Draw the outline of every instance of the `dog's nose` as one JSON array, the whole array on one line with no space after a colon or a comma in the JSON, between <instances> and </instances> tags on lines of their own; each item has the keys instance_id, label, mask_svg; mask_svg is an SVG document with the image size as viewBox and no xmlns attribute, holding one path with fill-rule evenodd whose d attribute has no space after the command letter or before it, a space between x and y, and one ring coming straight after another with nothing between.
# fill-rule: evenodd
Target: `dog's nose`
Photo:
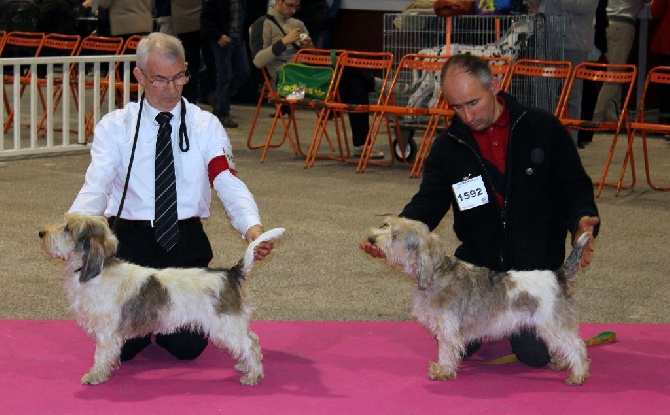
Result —
<instances>
[{"instance_id":1,"label":"dog's nose","mask_svg":"<svg viewBox=\"0 0 670 415\"><path fill-rule=\"evenodd\" d=\"M374 236L370 236L367 241L373 245L376 243L376 238Z\"/></svg>"},{"instance_id":2,"label":"dog's nose","mask_svg":"<svg viewBox=\"0 0 670 415\"><path fill-rule=\"evenodd\" d=\"M44 231L39 231L38 236L39 234L40 239L41 239L45 236L46 232Z\"/></svg>"}]
</instances>

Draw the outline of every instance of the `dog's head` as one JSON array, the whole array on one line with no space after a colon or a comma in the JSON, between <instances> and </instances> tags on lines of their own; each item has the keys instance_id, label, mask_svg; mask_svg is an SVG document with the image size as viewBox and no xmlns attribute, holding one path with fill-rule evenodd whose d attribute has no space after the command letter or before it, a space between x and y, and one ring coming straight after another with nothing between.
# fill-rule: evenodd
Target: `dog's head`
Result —
<instances>
[{"instance_id":1,"label":"dog's head","mask_svg":"<svg viewBox=\"0 0 670 415\"><path fill-rule=\"evenodd\" d=\"M381 228L372 228L367 238L371 244L379 248L385 255L389 264L399 268L405 273L417 281L418 289L425 289L432 285L435 269L444 261L445 253L443 246L437 235L433 234L426 225L418 221L396 217L387 217Z\"/></svg>"},{"instance_id":2,"label":"dog's head","mask_svg":"<svg viewBox=\"0 0 670 415\"><path fill-rule=\"evenodd\" d=\"M88 216L77 214L65 214L65 224L55 226L45 227L39 233L42 248L50 257L63 259L76 269L80 269L80 282L86 282L99 274L106 258L113 256L117 252L118 241L116 237L111 231L105 218L97 216Z\"/></svg>"}]
</instances>

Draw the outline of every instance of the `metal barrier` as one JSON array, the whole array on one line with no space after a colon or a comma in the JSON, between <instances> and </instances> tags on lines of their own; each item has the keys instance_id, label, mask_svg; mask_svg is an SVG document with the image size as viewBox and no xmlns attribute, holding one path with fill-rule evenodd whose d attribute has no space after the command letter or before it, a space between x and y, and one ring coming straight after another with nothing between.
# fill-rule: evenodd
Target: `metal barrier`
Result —
<instances>
[{"instance_id":1,"label":"metal barrier","mask_svg":"<svg viewBox=\"0 0 670 415\"><path fill-rule=\"evenodd\" d=\"M43 153L70 151L84 148L88 141L86 125L87 118L91 115L94 126L104 114L117 108L117 95L114 86L117 81L114 69L108 72L107 68L113 68L117 62L121 62L123 69L123 88L119 103L125 105L130 99L130 85L132 77L131 64L136 59L136 55L109 55L103 56L16 58L0 58L0 66L3 76L2 92L4 97L0 101L0 113L5 123L12 108L14 110L11 126L0 141L0 158ZM30 82L22 95L20 77L13 74L25 73L30 68ZM40 123L43 114L39 88L42 88L46 117L44 123ZM56 88L61 88L62 97L58 106L54 109ZM110 87L101 101L101 96L105 92L101 83L104 79ZM38 67L46 69L45 76L38 78ZM74 68L77 76L70 77L70 68ZM77 90L75 98L72 88ZM42 86L37 85L40 78Z\"/></svg>"}]
</instances>

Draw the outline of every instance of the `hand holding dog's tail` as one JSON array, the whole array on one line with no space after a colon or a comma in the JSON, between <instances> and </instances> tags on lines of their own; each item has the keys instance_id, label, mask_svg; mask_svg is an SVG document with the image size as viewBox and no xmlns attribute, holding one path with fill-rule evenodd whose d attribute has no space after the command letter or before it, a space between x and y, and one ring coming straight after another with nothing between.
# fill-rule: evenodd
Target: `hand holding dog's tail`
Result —
<instances>
[{"instance_id":1,"label":"hand holding dog's tail","mask_svg":"<svg viewBox=\"0 0 670 415\"><path fill-rule=\"evenodd\" d=\"M580 263L580 259L582 255L582 251L589 240L591 233L585 232L579 237L567 259L565 261L561 268L561 271L566 280L569 281L573 280L575 277L579 268Z\"/></svg>"},{"instance_id":2,"label":"hand holding dog's tail","mask_svg":"<svg viewBox=\"0 0 670 415\"><path fill-rule=\"evenodd\" d=\"M244 256L241 262L242 274L246 277L249 273L254 263L254 259L255 249L258 245L266 241L270 241L278 239L285 231L285 228L274 228L263 233L251 243L249 244Z\"/></svg>"}]
</instances>

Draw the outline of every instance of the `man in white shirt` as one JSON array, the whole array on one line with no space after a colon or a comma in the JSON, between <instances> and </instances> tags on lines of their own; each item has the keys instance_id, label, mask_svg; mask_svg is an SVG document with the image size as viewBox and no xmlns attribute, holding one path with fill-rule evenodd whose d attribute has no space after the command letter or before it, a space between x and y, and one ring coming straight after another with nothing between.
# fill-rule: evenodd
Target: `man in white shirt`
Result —
<instances>
[{"instance_id":1,"label":"man in white shirt","mask_svg":"<svg viewBox=\"0 0 670 415\"><path fill-rule=\"evenodd\" d=\"M117 256L134 263L155 268L176 267L206 267L214 255L200 219L208 217L211 198L210 184L222 202L233 226L249 244L263 232L257 205L247 186L237 177L231 144L221 124L214 116L182 98L182 91L189 78L183 45L176 37L162 33L152 33L139 42L134 75L146 92L139 103L133 102L104 116L95 128L90 161L84 184L69 211L89 215L105 215L113 227L120 242ZM177 196L178 238L176 245L167 250L158 243L154 234L155 206L155 154L159 125L155 117L162 112L171 114L171 138ZM185 328L171 335L158 335L155 341L179 359L189 360L198 357L207 345L207 338L196 330ZM130 360L152 341L149 336L128 340L122 349L121 360ZM256 249L255 260L263 259L273 248L273 244L265 242Z\"/></svg>"}]
</instances>

